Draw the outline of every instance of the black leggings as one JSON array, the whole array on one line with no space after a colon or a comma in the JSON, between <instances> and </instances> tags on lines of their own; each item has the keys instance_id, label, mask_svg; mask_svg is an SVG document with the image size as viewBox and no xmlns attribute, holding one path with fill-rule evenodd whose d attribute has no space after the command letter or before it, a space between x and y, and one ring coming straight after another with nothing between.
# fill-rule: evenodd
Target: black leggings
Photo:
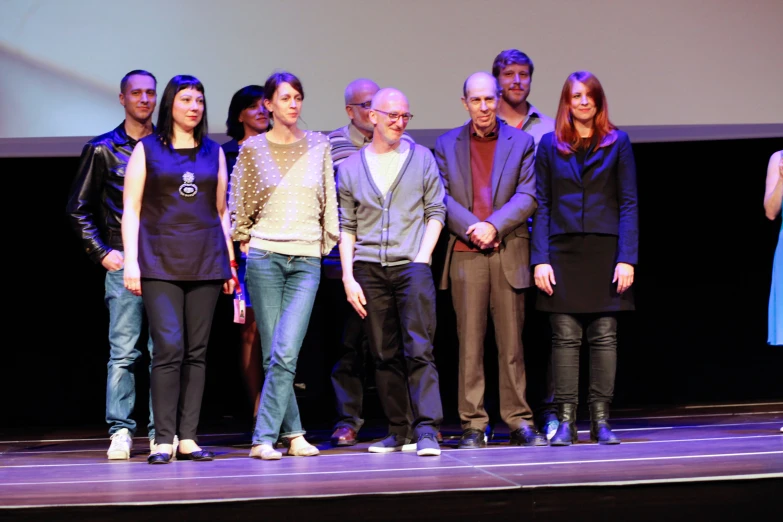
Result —
<instances>
[{"instance_id":1,"label":"black leggings","mask_svg":"<svg viewBox=\"0 0 783 522\"><path fill-rule=\"evenodd\" d=\"M169 281L150 279L141 279L143 300L149 321L153 345L151 380L151 391L157 444L172 444L174 435L178 434L181 439L196 439L205 379L206 353L214 312L222 285L222 281Z\"/></svg>"},{"instance_id":2,"label":"black leggings","mask_svg":"<svg viewBox=\"0 0 783 522\"><path fill-rule=\"evenodd\" d=\"M616 371L617 350L617 320L614 314L574 314L552 313L549 318L552 329L552 361L554 368L555 394L555 402L559 404L578 404L579 358L583 335L586 333L590 351L590 381L588 403L601 402L611 403L613 397Z\"/></svg>"}]
</instances>

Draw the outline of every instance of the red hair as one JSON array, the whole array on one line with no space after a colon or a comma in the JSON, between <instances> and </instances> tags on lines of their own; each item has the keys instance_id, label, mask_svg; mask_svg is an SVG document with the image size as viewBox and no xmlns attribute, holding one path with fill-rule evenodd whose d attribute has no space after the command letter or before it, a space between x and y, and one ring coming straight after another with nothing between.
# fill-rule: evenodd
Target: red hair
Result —
<instances>
[{"instance_id":1,"label":"red hair","mask_svg":"<svg viewBox=\"0 0 783 522\"><path fill-rule=\"evenodd\" d=\"M609 119L607 102L603 87L595 75L588 71L577 71L568 76L562 90L556 117L554 138L556 147L561 154L567 155L575 152L581 139L574 126L571 111L571 101L573 85L578 82L584 84L587 90L587 94L593 99L597 110L594 119L593 135L597 138L599 148L610 145L616 141L617 137L614 126Z\"/></svg>"}]
</instances>

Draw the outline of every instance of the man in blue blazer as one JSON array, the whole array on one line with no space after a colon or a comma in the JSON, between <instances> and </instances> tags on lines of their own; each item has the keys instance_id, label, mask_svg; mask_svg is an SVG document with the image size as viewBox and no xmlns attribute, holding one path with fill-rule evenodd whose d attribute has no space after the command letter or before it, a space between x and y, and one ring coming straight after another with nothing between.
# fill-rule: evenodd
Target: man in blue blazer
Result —
<instances>
[{"instance_id":1,"label":"man in blue blazer","mask_svg":"<svg viewBox=\"0 0 783 522\"><path fill-rule=\"evenodd\" d=\"M534 140L530 135L500 122L496 114L499 90L496 79L488 73L477 72L464 81L462 101L471 118L470 122L439 137L436 141L435 154L446 192L448 243L439 281L440 290L450 288L456 316L459 344L458 406L463 432L459 444L461 448L485 447L486 441L485 431L490 419L484 407L485 384L483 359L488 310L492 313L499 358L500 414L510 431L510 445L547 445L547 440L534 428L532 411L525 398L526 380L522 340L525 304L524 290L532 285L529 263L529 235L527 221L536 209L534 163Z\"/></svg>"}]
</instances>

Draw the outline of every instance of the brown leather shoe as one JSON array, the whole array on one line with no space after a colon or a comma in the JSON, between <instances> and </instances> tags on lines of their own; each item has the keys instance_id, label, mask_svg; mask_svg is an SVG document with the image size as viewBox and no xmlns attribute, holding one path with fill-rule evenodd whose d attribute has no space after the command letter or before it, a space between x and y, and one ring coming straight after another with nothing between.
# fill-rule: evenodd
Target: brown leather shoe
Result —
<instances>
[{"instance_id":1,"label":"brown leather shoe","mask_svg":"<svg viewBox=\"0 0 783 522\"><path fill-rule=\"evenodd\" d=\"M353 429L343 425L335 430L331 437L331 445L336 447L339 446L353 446L358 442L357 437L357 432Z\"/></svg>"}]
</instances>

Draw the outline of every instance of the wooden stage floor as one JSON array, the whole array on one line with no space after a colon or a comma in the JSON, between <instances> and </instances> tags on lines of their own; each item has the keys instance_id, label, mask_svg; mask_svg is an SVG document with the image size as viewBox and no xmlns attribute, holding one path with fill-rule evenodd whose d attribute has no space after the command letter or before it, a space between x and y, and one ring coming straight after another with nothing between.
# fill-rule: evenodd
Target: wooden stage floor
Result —
<instances>
[{"instance_id":1,"label":"wooden stage floor","mask_svg":"<svg viewBox=\"0 0 783 522\"><path fill-rule=\"evenodd\" d=\"M611 425L622 439L620 446L601 446L589 443L588 422L580 422L580 443L570 447L523 448L507 446L507 437L500 433L487 449L457 450L458 429L443 428L446 436L441 457L419 457L414 453L368 454L368 440L348 449L332 449L326 440L319 445L323 454L314 458L285 457L280 461L265 462L248 458L249 434L206 434L199 437L202 445L218 454L213 463L183 461L161 466L146 465L147 438L135 438L136 452L129 461L106 461L107 438L97 435L91 438L65 438L50 432L44 437L0 441L0 519L51 520L61 519L114 520L172 517L182 520L257 519L283 515L283 520L480 520L500 515L529 516L529 520L559 520L578 516L582 520L701 520L705 514L716 520L783 512L783 401L752 404L684 406L678 408L617 411Z\"/></svg>"}]
</instances>

